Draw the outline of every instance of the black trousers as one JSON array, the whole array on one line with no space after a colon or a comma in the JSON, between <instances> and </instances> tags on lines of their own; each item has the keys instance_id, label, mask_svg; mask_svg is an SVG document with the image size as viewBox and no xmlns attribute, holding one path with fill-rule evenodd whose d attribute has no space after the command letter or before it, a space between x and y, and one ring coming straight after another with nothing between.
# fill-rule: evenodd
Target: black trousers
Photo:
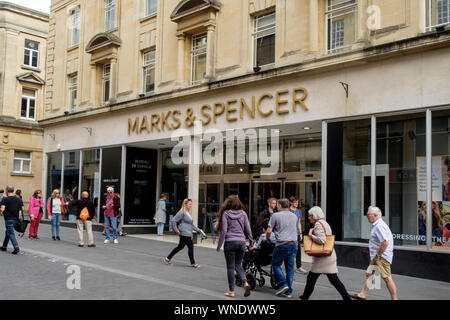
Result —
<instances>
[{"instance_id":1,"label":"black trousers","mask_svg":"<svg viewBox=\"0 0 450 320\"><path fill-rule=\"evenodd\" d=\"M298 235L298 241L297 239L298 249L296 256L296 265L297 269L302 267L301 256L301 244L300 235Z\"/></svg>"},{"instance_id":2,"label":"black trousers","mask_svg":"<svg viewBox=\"0 0 450 320\"><path fill-rule=\"evenodd\" d=\"M317 280L321 274L310 272L309 271L307 278L307 282L304 291L303 295L301 297L302 300L308 300L312 293L314 289ZM337 290L340 294L342 296L343 300L351 300L345 287L340 280L337 275L338 274L326 274L330 282Z\"/></svg>"},{"instance_id":3,"label":"black trousers","mask_svg":"<svg viewBox=\"0 0 450 320\"><path fill-rule=\"evenodd\" d=\"M194 255L194 248L193 241L191 237L183 236L180 235L179 243L177 247L173 249L171 253L167 257L170 261L174 255L180 251L187 245L188 247L188 254L190 261L191 264L195 264Z\"/></svg>"},{"instance_id":4,"label":"black trousers","mask_svg":"<svg viewBox=\"0 0 450 320\"><path fill-rule=\"evenodd\" d=\"M244 256L245 250L245 242L235 241L225 242L224 248L224 252L227 268L227 276L229 288L230 291L234 291L235 285L235 270L237 271L243 283L247 282L246 275L242 265L242 261Z\"/></svg>"}]
</instances>

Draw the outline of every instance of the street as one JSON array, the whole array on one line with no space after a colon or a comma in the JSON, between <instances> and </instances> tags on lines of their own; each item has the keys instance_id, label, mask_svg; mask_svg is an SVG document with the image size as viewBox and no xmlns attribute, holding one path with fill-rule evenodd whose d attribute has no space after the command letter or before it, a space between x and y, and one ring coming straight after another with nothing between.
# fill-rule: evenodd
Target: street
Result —
<instances>
[{"instance_id":1,"label":"street","mask_svg":"<svg viewBox=\"0 0 450 320\"><path fill-rule=\"evenodd\" d=\"M100 232L93 232L97 248L78 248L77 243L77 234L76 229L61 227L61 241L55 241L51 239L50 225L41 223L39 231L40 240L28 240L27 233L23 238L17 237L21 250L18 256L11 255L12 248L10 244L7 253L0 251L0 281L2 289L0 293L0 300L34 299L51 300L95 299L182 300L205 300L230 299L222 296L227 289L225 262L223 252L217 253L214 249L195 247L195 259L201 266L199 270L190 268L186 248L175 256L173 266L164 265L163 259L176 245L172 243L136 238L132 236L119 237L119 244L103 245L104 238ZM450 295L450 287L448 283L394 275L400 299L437 300L448 299ZM339 267L339 277L350 293L359 292L364 274L363 270ZM321 276L311 299L316 300L324 299L339 300L340 296L325 276ZM248 299L257 300L287 299L276 297L267 277L264 288L256 287ZM67 283L71 274L67 273L68 267L73 265L80 266L80 289L69 289ZM298 297L303 291L306 281L306 276L295 273L293 301L298 301ZM371 290L367 299L374 300L389 299L389 294L383 282L380 290ZM236 288L236 299L243 299L243 288ZM3 218L0 224L0 235L2 242L4 235L4 223ZM311 266L307 263L303 263L306 270Z\"/></svg>"}]
</instances>

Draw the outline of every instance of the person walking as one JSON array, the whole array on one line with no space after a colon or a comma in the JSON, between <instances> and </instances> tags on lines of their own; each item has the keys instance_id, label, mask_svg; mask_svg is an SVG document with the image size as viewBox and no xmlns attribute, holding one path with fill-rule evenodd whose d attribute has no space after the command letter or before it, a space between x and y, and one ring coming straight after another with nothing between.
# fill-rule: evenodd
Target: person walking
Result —
<instances>
[{"instance_id":1,"label":"person walking","mask_svg":"<svg viewBox=\"0 0 450 320\"><path fill-rule=\"evenodd\" d=\"M250 224L247 215L243 209L243 205L237 195L230 195L224 202L219 210L218 221L216 232L220 232L217 248L218 253L224 243L224 253L226 262L228 283L229 291L223 294L228 297L235 297L235 269L244 284L244 296L247 297L251 294L250 286L247 281L245 272L243 268L242 263L246 247L246 238L249 238L250 250L253 250L254 245L252 235Z\"/></svg>"},{"instance_id":2,"label":"person walking","mask_svg":"<svg viewBox=\"0 0 450 320\"><path fill-rule=\"evenodd\" d=\"M295 272L302 274L306 274L309 272L302 268L301 255L301 244L303 235L302 234L302 224L301 226L302 213L300 209L298 209L298 205L299 203L297 198L293 196L289 198L290 203L290 207L289 210L296 215L298 219L297 238L297 244L298 248L296 256L296 267Z\"/></svg>"},{"instance_id":3,"label":"person walking","mask_svg":"<svg viewBox=\"0 0 450 320\"><path fill-rule=\"evenodd\" d=\"M202 233L202 230L195 226L192 218L190 214L190 210L192 206L192 199L183 199L182 207L172 220L172 227L173 229L179 237L179 243L177 247L173 249L171 253L165 258L164 257L164 262L169 265L173 265L171 260L175 254L182 250L186 245L188 248L188 254L190 261L190 266L197 269L200 268L200 265L196 264L194 257L193 232Z\"/></svg>"},{"instance_id":4,"label":"person walking","mask_svg":"<svg viewBox=\"0 0 450 320\"><path fill-rule=\"evenodd\" d=\"M113 229L113 240L114 244L119 244L118 239L117 220L119 216L120 204L120 198L114 194L114 187L107 187L107 193L105 204L103 207L104 211L105 227L106 238L105 239L104 244L110 244L110 227L114 228Z\"/></svg>"},{"instance_id":5,"label":"person walking","mask_svg":"<svg viewBox=\"0 0 450 320\"><path fill-rule=\"evenodd\" d=\"M321 274L326 274L330 282L338 291L344 300L351 300L347 290L338 277L337 258L334 248L331 256L317 257L312 256L312 265L307 277L307 282L303 294L299 299L304 300L308 300L314 289L317 280ZM314 205L308 212L308 217L310 224L315 227L310 229L309 234L313 242L320 244L325 244L327 235L332 235L332 230L329 224L325 220L325 215L320 207Z\"/></svg>"},{"instance_id":6,"label":"person walking","mask_svg":"<svg viewBox=\"0 0 450 320\"><path fill-rule=\"evenodd\" d=\"M277 203L278 212L273 214L269 221L268 227L264 241L269 241L271 233L275 232L276 243L272 255L272 268L277 279L280 284L280 288L276 293L277 296L284 296L290 298L293 291L292 286L294 275L294 260L298 250L297 243L297 237L298 219L296 215L289 210L289 199L279 199ZM281 264L285 263L286 276L282 273Z\"/></svg>"},{"instance_id":7,"label":"person walking","mask_svg":"<svg viewBox=\"0 0 450 320\"><path fill-rule=\"evenodd\" d=\"M0 212L4 215L6 231L5 236L2 247L1 246L0 250L6 252L10 240L14 248L11 254L18 254L20 251L19 245L16 239L14 232L14 228L17 223L19 219L19 212L24 210L23 200L14 195L14 187L8 186L6 188L7 196L3 198L0 204Z\"/></svg>"},{"instance_id":8,"label":"person walking","mask_svg":"<svg viewBox=\"0 0 450 320\"><path fill-rule=\"evenodd\" d=\"M41 190L35 190L32 196L29 201L29 215L31 221L29 231L29 240L34 239L39 240L38 234L38 230L40 222L43 216L44 202L42 198L42 194Z\"/></svg>"},{"instance_id":9,"label":"person walking","mask_svg":"<svg viewBox=\"0 0 450 320\"><path fill-rule=\"evenodd\" d=\"M2 188L0 188L0 203L1 201L5 195L4 194L4 189Z\"/></svg>"},{"instance_id":10,"label":"person walking","mask_svg":"<svg viewBox=\"0 0 450 320\"><path fill-rule=\"evenodd\" d=\"M162 196L161 197L157 204L156 209L155 221L157 225L157 235L159 236L163 236L165 221L166 223L166 202L168 199L168 194L164 193L160 195Z\"/></svg>"},{"instance_id":11,"label":"person walking","mask_svg":"<svg viewBox=\"0 0 450 320\"><path fill-rule=\"evenodd\" d=\"M48 203L48 207L47 207L49 218L51 219L52 225L51 229L52 235L52 240L60 240L60 225L62 214L67 206L60 194L60 192L58 189L54 189Z\"/></svg>"},{"instance_id":12,"label":"person walking","mask_svg":"<svg viewBox=\"0 0 450 320\"><path fill-rule=\"evenodd\" d=\"M20 198L20 199L24 198L22 196L22 191L19 189L17 189L15 193L16 197Z\"/></svg>"},{"instance_id":13,"label":"person walking","mask_svg":"<svg viewBox=\"0 0 450 320\"><path fill-rule=\"evenodd\" d=\"M372 225L369 242L370 264L366 272L366 280L364 283L363 289L357 294L349 295L356 300L365 300L369 289L367 285L367 280L373 273L373 266L377 266L384 281L390 293L392 300L398 300L396 286L392 278L391 271L391 266L393 258L393 238L391 230L382 218L382 212L378 207L370 206L368 209L366 217Z\"/></svg>"},{"instance_id":14,"label":"person walking","mask_svg":"<svg viewBox=\"0 0 450 320\"><path fill-rule=\"evenodd\" d=\"M262 234L263 233L262 226L262 222L266 219L270 219L273 214L273 213L277 211L277 199L273 197L272 197L267 200L267 202L268 206L262 211L260 213L257 220L257 227L258 235Z\"/></svg>"},{"instance_id":15,"label":"person walking","mask_svg":"<svg viewBox=\"0 0 450 320\"><path fill-rule=\"evenodd\" d=\"M77 213L74 209L71 204L69 204L67 208L67 210L68 220L71 221L75 222L76 221ZM66 203L71 203L74 201L74 198L70 190L71 189L66 189L64 193L63 198Z\"/></svg>"},{"instance_id":16,"label":"person walking","mask_svg":"<svg viewBox=\"0 0 450 320\"><path fill-rule=\"evenodd\" d=\"M88 247L97 247L94 243L94 239L92 229L92 221L95 217L95 207L93 202L89 198L89 194L87 191L83 191L80 200L76 200L70 203L71 206L77 207L77 212L76 217L78 236L78 247L84 247L83 232L83 227L85 227L87 233L88 241Z\"/></svg>"}]
</instances>

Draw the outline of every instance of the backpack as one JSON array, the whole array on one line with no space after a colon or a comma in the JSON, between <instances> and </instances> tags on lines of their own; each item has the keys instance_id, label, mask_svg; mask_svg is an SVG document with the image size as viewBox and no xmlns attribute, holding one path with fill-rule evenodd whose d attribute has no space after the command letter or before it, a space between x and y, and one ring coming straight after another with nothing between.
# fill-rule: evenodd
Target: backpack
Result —
<instances>
[{"instance_id":1,"label":"backpack","mask_svg":"<svg viewBox=\"0 0 450 320\"><path fill-rule=\"evenodd\" d=\"M87 208L88 207L84 207L81 212L80 215L80 219L84 221L85 221L90 217L89 212Z\"/></svg>"}]
</instances>

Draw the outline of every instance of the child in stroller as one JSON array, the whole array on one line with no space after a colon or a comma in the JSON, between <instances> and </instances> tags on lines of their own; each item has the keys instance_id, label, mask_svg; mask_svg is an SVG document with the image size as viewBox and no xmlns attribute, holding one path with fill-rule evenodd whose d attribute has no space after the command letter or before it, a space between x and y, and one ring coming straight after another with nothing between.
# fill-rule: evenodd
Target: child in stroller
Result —
<instances>
[{"instance_id":1,"label":"child in stroller","mask_svg":"<svg viewBox=\"0 0 450 320\"><path fill-rule=\"evenodd\" d=\"M265 219L262 224L263 231L254 250L249 250L248 246L243 257L243 267L246 274L247 280L253 291L257 283L262 288L265 284L265 280L264 276L270 277L270 281L272 288L276 289L280 286L271 267L269 272L261 268L271 264L273 251L275 246L275 235L272 233L269 241L262 241L266 236L265 232L268 226L269 219ZM242 281L236 272L236 286L242 286Z\"/></svg>"}]
</instances>

